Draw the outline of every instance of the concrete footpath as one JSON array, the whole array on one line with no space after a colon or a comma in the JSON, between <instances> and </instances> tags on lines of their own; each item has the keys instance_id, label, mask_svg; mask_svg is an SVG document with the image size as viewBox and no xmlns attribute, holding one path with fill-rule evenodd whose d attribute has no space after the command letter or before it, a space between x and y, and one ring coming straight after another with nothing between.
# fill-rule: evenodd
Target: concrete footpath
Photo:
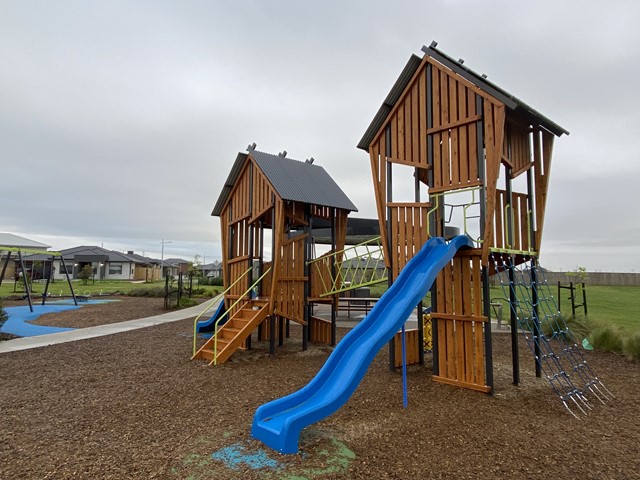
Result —
<instances>
[{"instance_id":1,"label":"concrete footpath","mask_svg":"<svg viewBox=\"0 0 640 480\"><path fill-rule=\"evenodd\" d=\"M164 324L198 316L205 308L213 309L218 302L208 307L204 304L159 315L145 318L98 326L77 329L56 333L14 339L0 342L0 353L31 349L103 336Z\"/></svg>"}]
</instances>

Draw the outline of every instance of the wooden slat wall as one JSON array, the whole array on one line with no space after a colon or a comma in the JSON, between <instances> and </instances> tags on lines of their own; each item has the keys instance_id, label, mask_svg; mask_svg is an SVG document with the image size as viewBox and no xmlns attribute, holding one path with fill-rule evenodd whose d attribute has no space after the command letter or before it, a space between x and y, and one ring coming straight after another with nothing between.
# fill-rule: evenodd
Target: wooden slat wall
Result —
<instances>
[{"instance_id":1,"label":"wooden slat wall","mask_svg":"<svg viewBox=\"0 0 640 480\"><path fill-rule=\"evenodd\" d=\"M390 268L388 237L386 223L386 197L387 185L386 172L385 135L381 135L377 141L373 143L370 149L370 157L375 197L381 236L381 240L386 267Z\"/></svg>"},{"instance_id":2,"label":"wooden slat wall","mask_svg":"<svg viewBox=\"0 0 640 480\"><path fill-rule=\"evenodd\" d=\"M494 216L490 213L495 211L497 199L497 185L502 157L502 151L504 134L505 116L505 106L501 103L494 100L485 98L483 104L484 115L483 120L484 130L485 158L486 212L490 212L485 216L484 229L484 236L482 246L482 264L488 266L488 260L489 250L492 246L494 235Z\"/></svg>"},{"instance_id":3,"label":"wooden slat wall","mask_svg":"<svg viewBox=\"0 0 640 480\"><path fill-rule=\"evenodd\" d=\"M536 250L540 249L543 228L549 177L552 152L553 148L554 136L545 130L535 129L533 136L534 168L535 190L535 226Z\"/></svg>"},{"instance_id":4,"label":"wooden slat wall","mask_svg":"<svg viewBox=\"0 0 640 480\"><path fill-rule=\"evenodd\" d=\"M258 164L253 163L253 203L252 220L253 220L262 215L267 210L273 206L273 197L274 191L266 177L257 165Z\"/></svg>"},{"instance_id":5,"label":"wooden slat wall","mask_svg":"<svg viewBox=\"0 0 640 480\"><path fill-rule=\"evenodd\" d=\"M427 157L427 138L432 137L434 148L434 182L430 187L439 191L477 185L479 181L477 152L476 123L482 118L476 111L476 94L480 91L470 83L431 59L426 59L416 73L384 124L390 126L391 148L389 161L426 169L430 168ZM384 156L385 129L382 128L370 148L373 163L375 157ZM379 167L374 168L374 184L379 183L381 187L384 180L381 176L385 170L381 162L377 162ZM432 96L432 127L427 129L427 96L430 92ZM425 66L428 61L432 66L432 91L428 92ZM384 192L384 188L379 189L378 195Z\"/></svg>"},{"instance_id":6,"label":"wooden slat wall","mask_svg":"<svg viewBox=\"0 0 640 480\"><path fill-rule=\"evenodd\" d=\"M261 283L261 296L267 296L270 294L273 274L273 271L269 272L263 279ZM272 262L263 262L263 272L265 272L272 267Z\"/></svg>"},{"instance_id":7,"label":"wooden slat wall","mask_svg":"<svg viewBox=\"0 0 640 480\"><path fill-rule=\"evenodd\" d=\"M494 232L493 243L496 248L526 251L530 249L530 228L532 228L528 219L529 215L528 211L529 207L527 194L514 192L512 194L511 202L508 202L506 191L497 188L497 199L494 214ZM508 239L508 223L510 217L513 227L513 239Z\"/></svg>"},{"instance_id":8,"label":"wooden slat wall","mask_svg":"<svg viewBox=\"0 0 640 480\"><path fill-rule=\"evenodd\" d=\"M437 322L437 339L439 374L433 380L481 391L487 392L491 389L486 385L484 351L484 324L488 319L482 315L483 303L481 283L481 255L477 252L474 254L458 255L442 270L437 279L437 311L432 312L432 321Z\"/></svg>"},{"instance_id":9,"label":"wooden slat wall","mask_svg":"<svg viewBox=\"0 0 640 480\"><path fill-rule=\"evenodd\" d=\"M434 61L432 69L432 83L433 127L426 132L433 138L434 152L434 180L432 188L438 191L460 188L479 184L476 122L481 118L476 112L476 89L444 67L440 67Z\"/></svg>"},{"instance_id":10,"label":"wooden slat wall","mask_svg":"<svg viewBox=\"0 0 640 480\"><path fill-rule=\"evenodd\" d=\"M300 323L304 323L305 287L306 278L304 274L304 249L307 236L306 234L291 240L283 240L281 244L281 251L275 267L279 270L278 281L278 285L276 289L275 306L275 313Z\"/></svg>"},{"instance_id":11,"label":"wooden slat wall","mask_svg":"<svg viewBox=\"0 0 640 480\"><path fill-rule=\"evenodd\" d=\"M310 215L317 218L327 219L328 221L331 217L331 213L332 209L333 208L324 206L316 205L310 205Z\"/></svg>"},{"instance_id":12,"label":"wooden slat wall","mask_svg":"<svg viewBox=\"0 0 640 480\"><path fill-rule=\"evenodd\" d=\"M391 234L392 270L393 278L397 278L398 274L422 247L428 238L428 222L427 215L431 204L423 203L388 203L391 215L390 224Z\"/></svg>"},{"instance_id":13,"label":"wooden slat wall","mask_svg":"<svg viewBox=\"0 0 640 480\"><path fill-rule=\"evenodd\" d=\"M405 330L406 336L405 340L406 352L406 361L407 365L419 364L419 351L420 347L418 339L418 329L415 330ZM402 366L402 332L397 332L393 338L394 344L394 364L397 368Z\"/></svg>"},{"instance_id":14,"label":"wooden slat wall","mask_svg":"<svg viewBox=\"0 0 640 480\"><path fill-rule=\"evenodd\" d=\"M332 250L321 256L316 262L310 264L311 290L310 297L316 299L326 292L331 290L333 283L331 273L331 269L334 259L334 251Z\"/></svg>"},{"instance_id":15,"label":"wooden slat wall","mask_svg":"<svg viewBox=\"0 0 640 480\"><path fill-rule=\"evenodd\" d=\"M328 345L332 344L331 343L331 322L325 320L321 318L313 316L311 323L311 338L313 339L313 343L320 343Z\"/></svg>"},{"instance_id":16,"label":"wooden slat wall","mask_svg":"<svg viewBox=\"0 0 640 480\"><path fill-rule=\"evenodd\" d=\"M505 127L505 133L503 141L502 154L502 158L512 169L512 178L517 176L532 165L530 130L529 126L512 119L507 116Z\"/></svg>"},{"instance_id":17,"label":"wooden slat wall","mask_svg":"<svg viewBox=\"0 0 640 480\"><path fill-rule=\"evenodd\" d=\"M249 193L251 176L250 171L252 167L250 162L247 162L229 197L229 205L232 205L232 214L231 221L247 218L250 213L250 197Z\"/></svg>"},{"instance_id":18,"label":"wooden slat wall","mask_svg":"<svg viewBox=\"0 0 640 480\"><path fill-rule=\"evenodd\" d=\"M226 295L225 297L227 308L228 308L245 293L249 286L249 275L246 275L240 282L236 283ZM248 260L248 256L244 256L235 258L229 261L230 277L233 282L246 272L249 266ZM241 308L243 302L239 302L230 312L229 316L232 315Z\"/></svg>"}]
</instances>

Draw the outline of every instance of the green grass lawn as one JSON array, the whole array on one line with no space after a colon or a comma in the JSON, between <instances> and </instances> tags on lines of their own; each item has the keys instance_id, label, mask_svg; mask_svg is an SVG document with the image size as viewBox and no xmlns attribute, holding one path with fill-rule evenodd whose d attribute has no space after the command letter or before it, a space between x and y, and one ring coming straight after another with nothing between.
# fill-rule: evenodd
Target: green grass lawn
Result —
<instances>
[{"instance_id":1,"label":"green grass lawn","mask_svg":"<svg viewBox=\"0 0 640 480\"><path fill-rule=\"evenodd\" d=\"M640 287L586 286L589 320L598 323L615 325L630 333L640 332ZM164 282L160 281L152 283L134 283L127 281L90 281L85 285L80 281L73 281L74 291L78 294L92 295L121 293L125 294L135 289L164 287ZM0 288L0 298L5 298L12 295L21 295L23 292L21 284L18 285L14 294L14 282L5 280ZM57 281L49 285L49 293L53 295L69 295L70 291L66 281ZM370 297L380 297L387 289L386 282L370 286ZM569 317L571 313L570 303L567 299L569 292L564 289L561 305L562 313ZM491 299L505 296L502 289L494 286L491 290ZM34 294L43 293L45 283L34 283L33 288ZM215 293L222 291L222 287L202 286L206 291ZM503 312L503 318L507 321L509 314L506 305ZM557 297L557 290L552 288L553 297ZM579 309L577 317L582 318L582 309ZM581 296L577 296L577 303L581 303ZM198 287L196 281L193 288Z\"/></svg>"},{"instance_id":2,"label":"green grass lawn","mask_svg":"<svg viewBox=\"0 0 640 480\"><path fill-rule=\"evenodd\" d=\"M89 295L112 294L118 293L125 294L134 289L139 289L164 287L164 281L159 281L151 283L136 283L123 280L119 280L96 281L95 283L89 280L86 285L80 280L73 280L72 283L75 293L79 295ZM14 286L14 281L4 280L0 288L0 298L5 298L16 295L19 296L24 293L24 287L20 282ZM63 295L70 295L70 291L68 283L64 280L57 280L53 283L50 283L48 293L54 296ZM44 293L45 283L34 282L32 288L35 295ZM199 286L196 280L193 285L194 288L202 288L213 292L222 290L222 287L204 286Z\"/></svg>"},{"instance_id":3,"label":"green grass lawn","mask_svg":"<svg viewBox=\"0 0 640 480\"><path fill-rule=\"evenodd\" d=\"M630 333L640 332L640 287L606 286L592 286L586 285L588 318L595 323L615 325ZM571 317L571 305L568 299L569 290L562 290L561 311L567 317ZM386 283L381 283L370 287L372 297L380 297L387 289ZM500 287L494 287L489 290L492 299L506 296ZM508 321L509 315L508 306L503 307L503 319ZM580 320L583 316L583 311L581 307L577 309L576 316ZM557 289L552 287L551 292L557 304ZM582 303L581 293L577 292L576 304Z\"/></svg>"}]
</instances>

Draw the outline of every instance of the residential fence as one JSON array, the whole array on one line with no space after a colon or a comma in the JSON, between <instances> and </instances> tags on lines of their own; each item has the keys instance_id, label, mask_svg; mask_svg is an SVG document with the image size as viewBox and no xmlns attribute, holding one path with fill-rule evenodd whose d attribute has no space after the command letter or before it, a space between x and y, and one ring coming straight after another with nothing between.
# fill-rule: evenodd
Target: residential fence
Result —
<instances>
[{"instance_id":1,"label":"residential fence","mask_svg":"<svg viewBox=\"0 0 640 480\"><path fill-rule=\"evenodd\" d=\"M585 283L586 285L601 286L640 286L640 273L627 273L605 272L587 272L584 281L582 276L578 275L568 275L567 272L552 272L546 271L545 275L549 285L555 285L559 282L564 285L573 282L574 284Z\"/></svg>"}]
</instances>

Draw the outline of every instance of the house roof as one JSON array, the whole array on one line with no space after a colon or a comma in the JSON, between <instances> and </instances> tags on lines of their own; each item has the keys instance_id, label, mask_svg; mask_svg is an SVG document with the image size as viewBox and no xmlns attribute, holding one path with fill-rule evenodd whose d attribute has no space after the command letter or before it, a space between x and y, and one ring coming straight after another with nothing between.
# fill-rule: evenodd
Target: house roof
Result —
<instances>
[{"instance_id":1,"label":"house roof","mask_svg":"<svg viewBox=\"0 0 640 480\"><path fill-rule=\"evenodd\" d=\"M187 264L192 263L186 260L178 258L170 258L162 260L165 265L175 266L178 266L183 264Z\"/></svg>"},{"instance_id":2,"label":"house roof","mask_svg":"<svg viewBox=\"0 0 640 480\"><path fill-rule=\"evenodd\" d=\"M483 91L505 104L508 109L524 113L527 117L551 132L557 136L564 134L569 134L569 132L516 97L500 87L486 79L483 75L477 73L436 48L436 41L429 46L423 46L424 57L428 56L439 62L475 85ZM422 59L416 55L412 55L357 146L359 148L367 151L376 134L395 105L400 98L402 93L421 64Z\"/></svg>"},{"instance_id":3,"label":"house roof","mask_svg":"<svg viewBox=\"0 0 640 480\"><path fill-rule=\"evenodd\" d=\"M239 177L245 164L249 157L253 158L275 190L282 199L316 205L333 207L351 211L357 211L356 207L323 167L306 162L254 150L250 150L248 154L239 153L211 215L219 216L227 202L235 184Z\"/></svg>"},{"instance_id":4,"label":"house roof","mask_svg":"<svg viewBox=\"0 0 640 480\"><path fill-rule=\"evenodd\" d=\"M112 262L129 262L134 261L125 255L119 252L106 249L102 247L94 246L79 246L66 249L61 251L62 256L66 259L75 257L76 255L83 256L94 256L107 257L107 261Z\"/></svg>"},{"instance_id":5,"label":"house roof","mask_svg":"<svg viewBox=\"0 0 640 480\"><path fill-rule=\"evenodd\" d=\"M52 247L46 244L22 237L14 234L8 233L0 233L0 246L19 248L38 249L46 250Z\"/></svg>"},{"instance_id":6,"label":"house roof","mask_svg":"<svg viewBox=\"0 0 640 480\"><path fill-rule=\"evenodd\" d=\"M128 253L124 255L130 259L135 263L148 264L159 264L161 260L159 260L133 253Z\"/></svg>"}]
</instances>

